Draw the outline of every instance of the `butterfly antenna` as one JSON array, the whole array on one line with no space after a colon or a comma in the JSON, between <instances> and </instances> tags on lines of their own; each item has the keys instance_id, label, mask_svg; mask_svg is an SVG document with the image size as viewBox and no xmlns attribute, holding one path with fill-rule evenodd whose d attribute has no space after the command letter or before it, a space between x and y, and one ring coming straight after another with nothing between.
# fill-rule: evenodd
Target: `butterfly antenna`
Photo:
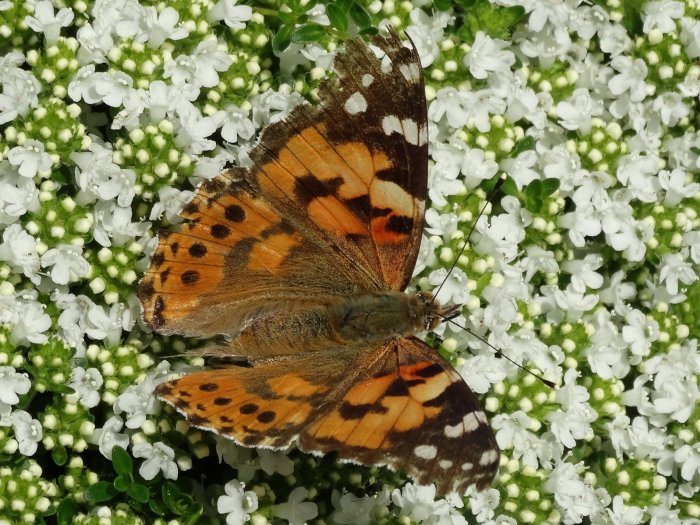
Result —
<instances>
[{"instance_id":1,"label":"butterfly antenna","mask_svg":"<svg viewBox=\"0 0 700 525\"><path fill-rule=\"evenodd\" d=\"M467 246L467 244L480 218L485 212L486 208L492 203L495 195L500 189L506 178L504 173L497 181L493 188L488 195L488 196L478 215L472 225L461 249L449 269L445 277L438 287L437 290L433 292L433 297L432 302L435 301L441 289L444 285L457 264L460 258L464 252Z\"/></svg>"},{"instance_id":2,"label":"butterfly antenna","mask_svg":"<svg viewBox=\"0 0 700 525\"><path fill-rule=\"evenodd\" d=\"M448 322L464 330L478 339L494 350L496 357L503 358L510 362L514 365L535 378L550 388L554 389L558 389L558 385L552 381L546 379L536 374L531 370L524 367L506 355L499 349L490 343L484 338L467 327L453 320L455 316L441 316L445 322Z\"/></svg>"}]
</instances>

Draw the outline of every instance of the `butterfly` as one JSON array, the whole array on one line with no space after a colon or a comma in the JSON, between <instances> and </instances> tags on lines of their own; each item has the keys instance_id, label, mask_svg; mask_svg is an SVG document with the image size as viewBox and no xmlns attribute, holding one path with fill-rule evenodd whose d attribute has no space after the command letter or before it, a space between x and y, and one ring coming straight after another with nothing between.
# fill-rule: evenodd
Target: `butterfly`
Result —
<instances>
[{"instance_id":1,"label":"butterfly","mask_svg":"<svg viewBox=\"0 0 700 525\"><path fill-rule=\"evenodd\" d=\"M422 68L415 47L406 47L392 28L386 36L374 36L371 48L361 38L350 40L334 60L335 76L320 83L318 105L298 105L286 119L269 125L250 152L251 167L235 167L202 184L181 213L187 221L179 231L163 231L138 290L146 324L159 333L225 339L209 353L228 358L229 366L195 372L157 386L157 395L183 413L191 425L218 433L244 446L283 450L295 442L301 450L316 454L335 452L340 460L401 470L421 484L435 483L440 493L464 492L470 484L484 489L496 475L500 454L487 418L466 383L445 359L415 335L434 328L455 309L441 307L428 292L404 293L416 262L423 225L428 169L427 112Z\"/></svg>"}]
</instances>

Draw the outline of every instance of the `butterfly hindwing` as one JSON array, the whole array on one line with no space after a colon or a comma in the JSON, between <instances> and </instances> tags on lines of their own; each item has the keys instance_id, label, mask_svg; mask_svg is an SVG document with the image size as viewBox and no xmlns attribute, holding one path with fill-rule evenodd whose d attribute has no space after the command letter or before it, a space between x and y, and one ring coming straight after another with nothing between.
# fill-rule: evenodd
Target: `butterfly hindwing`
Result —
<instances>
[{"instance_id":1,"label":"butterfly hindwing","mask_svg":"<svg viewBox=\"0 0 700 525\"><path fill-rule=\"evenodd\" d=\"M339 352L322 352L254 362L252 367L234 367L195 373L159 386L157 394L183 412L193 425L223 434L246 446L285 448L297 440L302 450L315 453L337 452L339 459L367 464L381 464L404 471L423 484L435 482L443 493L451 490L464 491L472 482L481 488L489 483L495 474L500 456L490 427L471 391L452 367L431 348L417 338L398 338L371 348L344 348Z\"/></svg>"},{"instance_id":2,"label":"butterfly hindwing","mask_svg":"<svg viewBox=\"0 0 700 525\"><path fill-rule=\"evenodd\" d=\"M500 454L486 417L468 386L452 367L430 347L416 337L393 339L367 355L375 365L360 369L372 372L355 378L352 386L303 432L300 438L300 447L305 450L327 452L336 451L341 459L367 464L384 464L395 470L403 471L422 484L436 483L441 493L456 491L463 493L471 483L482 489L491 482L497 470Z\"/></svg>"}]
</instances>

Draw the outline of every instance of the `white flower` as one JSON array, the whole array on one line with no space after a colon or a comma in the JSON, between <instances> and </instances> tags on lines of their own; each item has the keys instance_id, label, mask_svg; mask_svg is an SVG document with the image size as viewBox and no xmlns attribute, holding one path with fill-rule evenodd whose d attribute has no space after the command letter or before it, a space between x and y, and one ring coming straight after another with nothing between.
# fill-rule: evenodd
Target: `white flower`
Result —
<instances>
[{"instance_id":1,"label":"white flower","mask_svg":"<svg viewBox=\"0 0 700 525\"><path fill-rule=\"evenodd\" d=\"M7 154L8 161L13 165L18 167L18 173L24 177L31 178L37 175L37 173L49 170L53 163L51 156L45 152L43 143L33 139L29 139L24 142L24 144L13 147Z\"/></svg>"},{"instance_id":2,"label":"white flower","mask_svg":"<svg viewBox=\"0 0 700 525\"><path fill-rule=\"evenodd\" d=\"M227 525L242 525L250 519L249 515L258 508L258 500L255 491L244 491L245 484L235 479L225 484L224 489L226 494L219 497L217 501L217 511L221 514L226 514L226 521Z\"/></svg>"},{"instance_id":3,"label":"white flower","mask_svg":"<svg viewBox=\"0 0 700 525\"><path fill-rule=\"evenodd\" d=\"M153 49L159 48L165 40L179 40L187 37L189 33L187 29L181 25L177 27L179 19L179 14L173 7L166 7L159 12L152 5L144 8L144 14L141 20L142 25L145 27L146 39L148 46Z\"/></svg>"},{"instance_id":4,"label":"white flower","mask_svg":"<svg viewBox=\"0 0 700 525\"><path fill-rule=\"evenodd\" d=\"M111 460L112 454L112 450L114 446L118 446L126 450L130 440L126 434L119 433L123 426L123 421L121 417L114 415L107 420L102 428L95 429L90 437L90 442L97 445L102 455L106 458Z\"/></svg>"},{"instance_id":5,"label":"white flower","mask_svg":"<svg viewBox=\"0 0 700 525\"><path fill-rule=\"evenodd\" d=\"M684 199L692 199L700 190L700 185L696 182L689 182L685 171L677 167L671 171L663 170L659 171L658 178L660 186L665 190L666 194L663 202L665 206L670 208L678 205Z\"/></svg>"},{"instance_id":6,"label":"white flower","mask_svg":"<svg viewBox=\"0 0 700 525\"><path fill-rule=\"evenodd\" d=\"M597 254L590 254L581 260L577 260L565 261L562 265L562 269L571 275L571 286L574 291L581 293L585 293L588 288L597 289L603 285L604 280L602 275L595 271L603 265L603 259L601 255Z\"/></svg>"},{"instance_id":7,"label":"white flower","mask_svg":"<svg viewBox=\"0 0 700 525\"><path fill-rule=\"evenodd\" d=\"M464 181L467 188L471 189L479 185L482 181L490 179L494 177L498 171L499 167L495 160L488 158L483 150L476 148L469 148L463 153L462 163L460 171L465 177Z\"/></svg>"},{"instance_id":8,"label":"white flower","mask_svg":"<svg viewBox=\"0 0 700 525\"><path fill-rule=\"evenodd\" d=\"M670 92L664 92L653 100L652 108L659 116L663 124L670 127L676 126L681 119L683 119L689 115L690 109L683 99L680 93Z\"/></svg>"},{"instance_id":9,"label":"white flower","mask_svg":"<svg viewBox=\"0 0 700 525\"><path fill-rule=\"evenodd\" d=\"M186 103L177 109L177 113L180 121L176 127L174 140L177 145L183 147L189 154L198 155L206 151L212 150L216 145L215 141L206 138L215 132L223 120L224 113L221 111L216 113L212 116L202 117L198 109L190 103Z\"/></svg>"},{"instance_id":10,"label":"white flower","mask_svg":"<svg viewBox=\"0 0 700 525\"><path fill-rule=\"evenodd\" d=\"M35 7L34 16L29 16L25 17L25 21L28 26L35 31L44 33L45 40L47 45L52 45L56 43L62 27L68 27L73 21L74 15L72 9L68 8L62 8L55 14L52 2L48 0L36 2Z\"/></svg>"},{"instance_id":11,"label":"white flower","mask_svg":"<svg viewBox=\"0 0 700 525\"><path fill-rule=\"evenodd\" d=\"M41 265L45 268L52 267L50 275L55 284L63 285L77 281L81 278L87 276L90 271L90 265L86 259L82 256L82 247L72 244L60 244L55 248L49 249L41 256Z\"/></svg>"},{"instance_id":12,"label":"white flower","mask_svg":"<svg viewBox=\"0 0 700 525\"><path fill-rule=\"evenodd\" d=\"M474 514L478 523L483 523L493 519L495 512L499 505L500 501L500 492L493 488L480 491L474 491L469 494L469 507Z\"/></svg>"},{"instance_id":13,"label":"white flower","mask_svg":"<svg viewBox=\"0 0 700 525\"><path fill-rule=\"evenodd\" d=\"M405 516L414 522L420 523L425 521L432 515L435 503L436 489L435 485L422 486L408 482L400 489L394 489L391 495L392 502L401 509L401 515Z\"/></svg>"},{"instance_id":14,"label":"white flower","mask_svg":"<svg viewBox=\"0 0 700 525\"><path fill-rule=\"evenodd\" d=\"M467 285L468 278L464 271L456 266L448 276L446 268L439 268L431 272L428 277L428 282L434 286L440 286L440 289L435 298L441 304L447 304L453 302L457 304L465 304L470 295Z\"/></svg>"},{"instance_id":15,"label":"white flower","mask_svg":"<svg viewBox=\"0 0 700 525\"><path fill-rule=\"evenodd\" d=\"M213 87L217 85L219 81L219 77L218 72L226 72L233 62L226 49L220 45L216 39L206 39L199 43L191 56L196 65L196 85L206 87Z\"/></svg>"},{"instance_id":16,"label":"white flower","mask_svg":"<svg viewBox=\"0 0 700 525\"><path fill-rule=\"evenodd\" d=\"M648 355L653 342L659 339L659 327L658 322L651 318L647 318L641 311L635 309L630 311L626 316L627 325L622 328L622 336L624 341L629 344L633 354L640 357Z\"/></svg>"},{"instance_id":17,"label":"white flower","mask_svg":"<svg viewBox=\"0 0 700 525\"><path fill-rule=\"evenodd\" d=\"M510 71L510 67L515 63L515 55L510 50L504 50L511 44L503 40L497 39L493 39L482 31L478 31L471 48L466 56L464 60L474 78L479 79L486 79L490 73Z\"/></svg>"},{"instance_id":18,"label":"white flower","mask_svg":"<svg viewBox=\"0 0 700 525\"><path fill-rule=\"evenodd\" d=\"M577 88L573 93L569 100L560 102L556 108L556 112L560 119L559 123L567 130L579 130L585 134L589 133L592 125L592 117L601 115L603 112L603 104L601 100L593 100L587 88Z\"/></svg>"},{"instance_id":19,"label":"white flower","mask_svg":"<svg viewBox=\"0 0 700 525\"><path fill-rule=\"evenodd\" d=\"M255 134L255 128L251 120L248 118L249 110L245 110L234 105L228 105L225 110L225 115L221 132L222 138L228 142L233 143L237 143L239 139L248 140Z\"/></svg>"},{"instance_id":20,"label":"white flower","mask_svg":"<svg viewBox=\"0 0 700 525\"><path fill-rule=\"evenodd\" d=\"M29 211L36 211L39 207L39 191L33 180L20 176L15 169L11 167L8 161L0 161L0 224L7 224L20 226L17 219Z\"/></svg>"},{"instance_id":21,"label":"white flower","mask_svg":"<svg viewBox=\"0 0 700 525\"><path fill-rule=\"evenodd\" d=\"M695 478L700 479L700 443L697 442L692 445L686 444L682 446L675 452L674 456L675 462L681 466L680 473L682 478L687 481L691 481Z\"/></svg>"},{"instance_id":22,"label":"white flower","mask_svg":"<svg viewBox=\"0 0 700 525\"><path fill-rule=\"evenodd\" d=\"M45 343L49 339L45 332L51 328L51 318L44 310L44 305L32 299L25 299L19 298L16 307L16 313L17 317L14 323L12 323L10 341L16 345L27 345L28 343L41 344Z\"/></svg>"},{"instance_id":23,"label":"white flower","mask_svg":"<svg viewBox=\"0 0 700 525\"><path fill-rule=\"evenodd\" d=\"M665 33L669 33L677 30L676 20L682 18L684 14L684 3L672 0L659 0L657 1L651 1L644 4L642 16L644 22L643 29L644 33L648 34L655 30Z\"/></svg>"},{"instance_id":24,"label":"white flower","mask_svg":"<svg viewBox=\"0 0 700 525\"><path fill-rule=\"evenodd\" d=\"M95 220L94 233L95 240L103 246L108 247L112 245L121 246L128 242L132 242L134 237L138 237L144 234L150 227L150 222L131 222L131 219L133 211L131 207L122 207L113 202L98 202L94 208L94 216Z\"/></svg>"},{"instance_id":25,"label":"white flower","mask_svg":"<svg viewBox=\"0 0 700 525\"><path fill-rule=\"evenodd\" d=\"M103 383L103 378L100 372L95 368L85 369L81 367L75 367L72 372L71 379L69 386L75 390L80 399L80 403L87 408L95 407L99 404L100 396L99 390Z\"/></svg>"},{"instance_id":26,"label":"white flower","mask_svg":"<svg viewBox=\"0 0 700 525\"><path fill-rule=\"evenodd\" d=\"M19 395L27 394L31 386L31 382L26 373L18 373L13 366L0 366L0 402L9 405L16 405L19 401Z\"/></svg>"},{"instance_id":27,"label":"white flower","mask_svg":"<svg viewBox=\"0 0 700 525\"><path fill-rule=\"evenodd\" d=\"M278 451L262 449L258 449L258 453L260 462L260 467L267 475L271 475L275 473L279 473L283 476L290 476L294 471L294 463L284 451Z\"/></svg>"},{"instance_id":28,"label":"white flower","mask_svg":"<svg viewBox=\"0 0 700 525\"><path fill-rule=\"evenodd\" d=\"M377 494L364 495L363 497L359 497L352 493L345 493L341 496L339 490L334 490L331 497L334 509L332 516L332 522L343 525L371 525L377 522L379 517L388 506L390 499L388 490L385 489Z\"/></svg>"},{"instance_id":29,"label":"white flower","mask_svg":"<svg viewBox=\"0 0 700 525\"><path fill-rule=\"evenodd\" d=\"M252 20L252 7L245 5L236 6L237 0L221 0L208 10L207 17L210 22L223 20L227 26L235 30L239 30L245 28L245 22Z\"/></svg>"},{"instance_id":30,"label":"white flower","mask_svg":"<svg viewBox=\"0 0 700 525\"><path fill-rule=\"evenodd\" d=\"M109 106L115 108L121 106L123 102L131 92L133 84L133 78L125 73L120 71L96 75L93 86L94 92L100 101Z\"/></svg>"},{"instance_id":31,"label":"white flower","mask_svg":"<svg viewBox=\"0 0 700 525\"><path fill-rule=\"evenodd\" d=\"M620 55L613 58L611 62L612 68L619 72L608 81L608 87L613 95L619 96L628 91L631 102L640 102L646 97L647 93L645 79L648 72L647 66L643 60L638 58L633 60L629 57Z\"/></svg>"},{"instance_id":32,"label":"white flower","mask_svg":"<svg viewBox=\"0 0 700 525\"><path fill-rule=\"evenodd\" d=\"M126 424L127 428L134 429L138 428L146 421L147 416L159 413L160 409L160 403L154 395L155 386L167 376L169 368L169 363L163 362L154 371L150 373L138 384L127 387L117 398L114 404L114 410L116 414L127 413Z\"/></svg>"},{"instance_id":33,"label":"white flower","mask_svg":"<svg viewBox=\"0 0 700 525\"><path fill-rule=\"evenodd\" d=\"M0 94L0 125L10 122L18 116L26 116L30 108L38 106L38 95L41 90L41 83L30 72L17 69L10 73L3 73L2 86L3 90Z\"/></svg>"},{"instance_id":34,"label":"white flower","mask_svg":"<svg viewBox=\"0 0 700 525\"><path fill-rule=\"evenodd\" d=\"M5 229L2 236L3 241L0 245L0 261L6 262L15 271L21 272L35 284L39 284L40 280L38 273L40 265L39 257L37 251L37 243L36 239L27 233L20 224L12 224Z\"/></svg>"},{"instance_id":35,"label":"white flower","mask_svg":"<svg viewBox=\"0 0 700 525\"><path fill-rule=\"evenodd\" d=\"M661 262L658 277L660 283L664 283L668 292L672 295L676 295L679 290L679 282L689 286L699 278L691 266L687 261L687 250L684 250L680 253L669 253L664 255Z\"/></svg>"},{"instance_id":36,"label":"white flower","mask_svg":"<svg viewBox=\"0 0 700 525\"><path fill-rule=\"evenodd\" d=\"M519 191L529 185L532 181L540 178L539 173L533 168L537 162L537 154L531 150L520 153L517 157L508 158L501 161L500 166L504 173L510 176L516 184Z\"/></svg>"},{"instance_id":37,"label":"white flower","mask_svg":"<svg viewBox=\"0 0 700 525\"><path fill-rule=\"evenodd\" d=\"M133 445L132 450L134 458L148 458L139 466L139 474L146 480L153 480L160 471L166 479L176 480L178 476L178 470L177 465L173 460L175 456L174 451L171 447L162 442L157 442L153 444L146 442L141 442Z\"/></svg>"},{"instance_id":38,"label":"white flower","mask_svg":"<svg viewBox=\"0 0 700 525\"><path fill-rule=\"evenodd\" d=\"M418 52L421 61L421 65L425 68L429 66L439 57L440 53L438 44L443 41L443 31L452 18L449 13L442 11L434 11L433 16L428 15L423 9L417 7L410 12L411 25L406 28L406 32L410 37Z\"/></svg>"},{"instance_id":39,"label":"white flower","mask_svg":"<svg viewBox=\"0 0 700 525\"><path fill-rule=\"evenodd\" d=\"M642 523L644 519L644 510L634 505L629 506L624 503L623 497L618 495L613 498L612 503L612 509L608 508L606 510L609 516L611 525L638 525Z\"/></svg>"},{"instance_id":40,"label":"white flower","mask_svg":"<svg viewBox=\"0 0 700 525\"><path fill-rule=\"evenodd\" d=\"M123 207L129 206L135 195L134 187L136 176L132 170L122 168L113 162L111 150L93 142L88 152L73 153L71 157L78 167L76 174L76 182L81 190L90 192L103 201L112 201L116 198L116 204Z\"/></svg>"},{"instance_id":41,"label":"white flower","mask_svg":"<svg viewBox=\"0 0 700 525\"><path fill-rule=\"evenodd\" d=\"M149 218L151 220L157 220L163 213L168 221L173 224L182 222L183 218L180 213L185 205L193 199L194 193L188 190L183 190L170 186L164 186L159 189L158 194L159 200L152 206Z\"/></svg>"},{"instance_id":42,"label":"white flower","mask_svg":"<svg viewBox=\"0 0 700 525\"><path fill-rule=\"evenodd\" d=\"M273 515L277 517L285 520L291 525L301 525L318 516L318 509L316 504L312 502L304 502L309 493L307 489L303 487L296 487L290 494L287 502L272 506Z\"/></svg>"},{"instance_id":43,"label":"white flower","mask_svg":"<svg viewBox=\"0 0 700 525\"><path fill-rule=\"evenodd\" d=\"M14 410L10 416L15 436L19 446L19 452L24 455L29 456L33 455L36 451L39 443L43 436L43 430L39 421L35 419L28 413L22 410Z\"/></svg>"},{"instance_id":44,"label":"white flower","mask_svg":"<svg viewBox=\"0 0 700 525\"><path fill-rule=\"evenodd\" d=\"M602 512L602 502L600 497L588 484L581 481L576 473L576 468L572 463L562 462L556 466L544 484L544 488L553 495L566 523L579 523L583 521L583 517Z\"/></svg>"}]
</instances>

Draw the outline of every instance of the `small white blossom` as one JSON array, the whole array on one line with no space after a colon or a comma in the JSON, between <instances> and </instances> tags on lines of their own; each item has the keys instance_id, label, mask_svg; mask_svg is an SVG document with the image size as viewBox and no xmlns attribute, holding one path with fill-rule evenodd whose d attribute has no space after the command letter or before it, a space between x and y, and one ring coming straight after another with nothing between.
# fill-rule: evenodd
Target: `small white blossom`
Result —
<instances>
[{"instance_id":1,"label":"small white blossom","mask_svg":"<svg viewBox=\"0 0 700 525\"><path fill-rule=\"evenodd\" d=\"M222 20L229 27L235 30L245 29L245 23L252 19L252 7L245 5L236 5L238 0L218 0L220 1L209 9L207 15L209 21L212 22Z\"/></svg>"},{"instance_id":2,"label":"small white blossom","mask_svg":"<svg viewBox=\"0 0 700 525\"><path fill-rule=\"evenodd\" d=\"M684 199L693 199L700 191L700 184L696 182L687 183L687 178L684 170L677 168L671 171L663 170L659 171L658 176L659 184L665 191L664 205L670 208L678 205Z\"/></svg>"},{"instance_id":3,"label":"small white blossom","mask_svg":"<svg viewBox=\"0 0 700 525\"><path fill-rule=\"evenodd\" d=\"M31 386L31 382L27 374L18 372L11 366L0 366L0 403L8 405L16 405L19 401L19 395L27 394Z\"/></svg>"},{"instance_id":4,"label":"small white blossom","mask_svg":"<svg viewBox=\"0 0 700 525\"><path fill-rule=\"evenodd\" d=\"M660 283L665 283L666 288L670 294L674 295L678 293L679 289L679 283L689 285L696 281L698 278L691 265L686 261L686 253L668 253L663 256L658 274Z\"/></svg>"},{"instance_id":5,"label":"small white blossom","mask_svg":"<svg viewBox=\"0 0 700 525\"><path fill-rule=\"evenodd\" d=\"M43 268L47 268L51 267L50 277L56 284L63 285L77 281L81 278L87 276L90 270L90 265L86 259L82 256L82 247L71 244L60 244L55 248L49 249L41 256L41 264Z\"/></svg>"},{"instance_id":6,"label":"small white blossom","mask_svg":"<svg viewBox=\"0 0 700 525\"><path fill-rule=\"evenodd\" d=\"M44 151L44 144L32 139L28 139L24 144L14 147L8 152L7 159L13 165L18 167L18 172L21 176L29 178L36 176L38 172L44 172L51 168L53 162L50 155Z\"/></svg>"},{"instance_id":7,"label":"small white blossom","mask_svg":"<svg viewBox=\"0 0 700 525\"><path fill-rule=\"evenodd\" d=\"M318 509L316 504L312 502L308 502L304 501L309 493L307 489L303 487L296 487L290 494L287 502L272 506L272 513L277 517L287 521L291 525L301 525L318 516Z\"/></svg>"},{"instance_id":8,"label":"small white blossom","mask_svg":"<svg viewBox=\"0 0 700 525\"><path fill-rule=\"evenodd\" d=\"M478 31L475 36L474 41L469 51L464 60L472 75L477 79L486 79L490 73L509 71L511 66L515 63L515 55L510 51L505 49L510 45L505 41L492 38L482 31Z\"/></svg>"},{"instance_id":9,"label":"small white blossom","mask_svg":"<svg viewBox=\"0 0 700 525\"><path fill-rule=\"evenodd\" d=\"M20 224L13 224L4 229L2 237L3 241L0 245L0 261L6 262L15 271L21 272L35 284L39 284L41 279L38 273L40 266L40 260L37 251L37 243L36 239L27 233Z\"/></svg>"},{"instance_id":10,"label":"small white blossom","mask_svg":"<svg viewBox=\"0 0 700 525\"><path fill-rule=\"evenodd\" d=\"M169 446L162 442L157 442L153 444L146 442L141 442L133 445L132 450L134 458L146 458L139 468L139 474L146 480L153 480L159 472L162 472L164 478L174 480L178 478L178 470L177 465L174 460L175 454L173 449Z\"/></svg>"},{"instance_id":11,"label":"small white blossom","mask_svg":"<svg viewBox=\"0 0 700 525\"><path fill-rule=\"evenodd\" d=\"M37 32L43 32L47 44L52 45L56 43L59 37L61 28L70 26L73 21L74 15L72 9L68 8L62 8L55 14L52 2L47 0L36 2L35 7L34 16L25 17L26 24L32 29Z\"/></svg>"},{"instance_id":12,"label":"small white blossom","mask_svg":"<svg viewBox=\"0 0 700 525\"><path fill-rule=\"evenodd\" d=\"M87 370L82 367L75 367L72 372L71 379L69 386L75 390L79 397L81 404L87 408L92 408L98 405L100 400L100 394L99 390L103 383L103 378L100 372L95 368L88 368Z\"/></svg>"},{"instance_id":13,"label":"small white blossom","mask_svg":"<svg viewBox=\"0 0 700 525\"><path fill-rule=\"evenodd\" d=\"M130 441L128 435L119 432L122 428L124 423L120 416L114 415L107 420L102 428L95 429L90 437L90 442L98 445L99 450L104 457L111 460L112 454L112 450L114 446L118 446L126 450Z\"/></svg>"},{"instance_id":14,"label":"small white blossom","mask_svg":"<svg viewBox=\"0 0 700 525\"><path fill-rule=\"evenodd\" d=\"M643 29L644 33L649 34L653 30L657 30L663 33L669 33L677 30L676 20L682 18L684 14L684 3L673 0L659 0L657 1L651 1L644 4L642 18L644 22Z\"/></svg>"},{"instance_id":15,"label":"small white blossom","mask_svg":"<svg viewBox=\"0 0 700 525\"><path fill-rule=\"evenodd\" d=\"M221 514L226 516L226 521L227 525L242 525L249 520L249 515L253 512L258 509L258 500L255 491L245 491L245 484L239 481L234 479L224 486L225 495L220 496L217 500L217 511Z\"/></svg>"},{"instance_id":16,"label":"small white blossom","mask_svg":"<svg viewBox=\"0 0 700 525\"><path fill-rule=\"evenodd\" d=\"M19 446L19 452L24 455L29 456L33 455L36 451L43 436L43 430L39 421L35 419L28 413L22 410L14 410L10 416L15 436Z\"/></svg>"}]
</instances>

